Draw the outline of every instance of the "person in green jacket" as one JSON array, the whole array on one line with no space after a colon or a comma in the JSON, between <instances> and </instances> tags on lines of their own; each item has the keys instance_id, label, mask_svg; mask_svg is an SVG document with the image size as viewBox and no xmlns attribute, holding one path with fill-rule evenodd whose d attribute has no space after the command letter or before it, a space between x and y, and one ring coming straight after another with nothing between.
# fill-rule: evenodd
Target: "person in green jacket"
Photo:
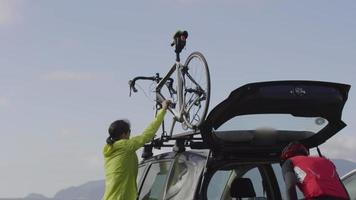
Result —
<instances>
[{"instance_id":1,"label":"person in green jacket","mask_svg":"<svg viewBox=\"0 0 356 200\"><path fill-rule=\"evenodd\" d=\"M131 131L129 122L126 120L117 120L112 123L109 128L109 136L106 144L103 149L105 173L106 180L105 181L105 191L103 200L137 200L137 186L136 181L138 169L138 159L135 151L144 146L144 144L152 140L153 139L164 118L167 109L171 102L166 100L162 102L162 108L158 113L156 117L146 128L141 135L130 138L130 133Z\"/></svg>"}]
</instances>

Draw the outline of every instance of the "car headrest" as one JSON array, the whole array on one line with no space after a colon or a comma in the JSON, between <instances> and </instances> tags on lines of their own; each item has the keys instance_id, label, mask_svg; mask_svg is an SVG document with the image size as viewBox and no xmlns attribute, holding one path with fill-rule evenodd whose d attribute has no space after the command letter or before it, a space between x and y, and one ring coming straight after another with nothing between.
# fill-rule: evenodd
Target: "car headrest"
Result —
<instances>
[{"instance_id":1,"label":"car headrest","mask_svg":"<svg viewBox=\"0 0 356 200\"><path fill-rule=\"evenodd\" d=\"M251 180L248 178L235 178L231 184L230 191L230 192L231 197L237 198L256 197L256 196Z\"/></svg>"}]
</instances>

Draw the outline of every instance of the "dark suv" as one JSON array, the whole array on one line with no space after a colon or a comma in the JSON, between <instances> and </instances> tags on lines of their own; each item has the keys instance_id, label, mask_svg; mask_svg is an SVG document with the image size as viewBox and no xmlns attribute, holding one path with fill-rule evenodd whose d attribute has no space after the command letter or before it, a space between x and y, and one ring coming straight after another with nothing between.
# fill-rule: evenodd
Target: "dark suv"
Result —
<instances>
[{"instance_id":1,"label":"dark suv","mask_svg":"<svg viewBox=\"0 0 356 200\"><path fill-rule=\"evenodd\" d=\"M259 199L284 199L284 183L281 176L280 155L283 148L291 141L299 141L309 148L317 147L345 127L345 123L341 120L343 108L348 96L349 85L334 83L311 81L273 81L247 84L235 90L222 102L213 108L199 130L175 135L169 139L175 141L175 146L160 141L156 141L146 146L143 154L144 160L140 163L138 178L139 199L153 200L157 199L188 200L199 199L206 200ZM152 156L152 149L154 147L174 146L171 152Z\"/></svg>"}]
</instances>

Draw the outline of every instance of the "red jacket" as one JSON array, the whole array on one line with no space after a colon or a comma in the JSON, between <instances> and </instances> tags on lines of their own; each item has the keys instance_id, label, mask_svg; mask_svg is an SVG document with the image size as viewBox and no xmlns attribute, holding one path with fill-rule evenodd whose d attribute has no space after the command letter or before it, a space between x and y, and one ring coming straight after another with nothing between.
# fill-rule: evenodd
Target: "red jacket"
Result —
<instances>
[{"instance_id":1,"label":"red jacket","mask_svg":"<svg viewBox=\"0 0 356 200\"><path fill-rule=\"evenodd\" d=\"M295 156L296 157L289 158L294 166L294 171L298 179L298 187L303 193L306 199L311 199L315 197L319 197L324 196L334 197L342 199L349 199L348 195L343 186L336 171L334 164L329 160L325 158L321 157Z\"/></svg>"}]
</instances>

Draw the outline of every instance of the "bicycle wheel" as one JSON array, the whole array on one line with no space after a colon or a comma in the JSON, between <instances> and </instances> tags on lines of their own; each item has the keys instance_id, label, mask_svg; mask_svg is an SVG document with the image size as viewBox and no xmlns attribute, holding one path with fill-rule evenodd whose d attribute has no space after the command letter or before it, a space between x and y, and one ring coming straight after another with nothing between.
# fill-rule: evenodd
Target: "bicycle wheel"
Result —
<instances>
[{"instance_id":1,"label":"bicycle wheel","mask_svg":"<svg viewBox=\"0 0 356 200\"><path fill-rule=\"evenodd\" d=\"M184 124L189 128L194 129L198 128L205 119L207 113L210 100L210 76L208 66L206 60L202 54L198 52L194 52L189 55L185 63L182 71L183 81L183 100L184 98L183 107L183 114Z\"/></svg>"}]
</instances>

